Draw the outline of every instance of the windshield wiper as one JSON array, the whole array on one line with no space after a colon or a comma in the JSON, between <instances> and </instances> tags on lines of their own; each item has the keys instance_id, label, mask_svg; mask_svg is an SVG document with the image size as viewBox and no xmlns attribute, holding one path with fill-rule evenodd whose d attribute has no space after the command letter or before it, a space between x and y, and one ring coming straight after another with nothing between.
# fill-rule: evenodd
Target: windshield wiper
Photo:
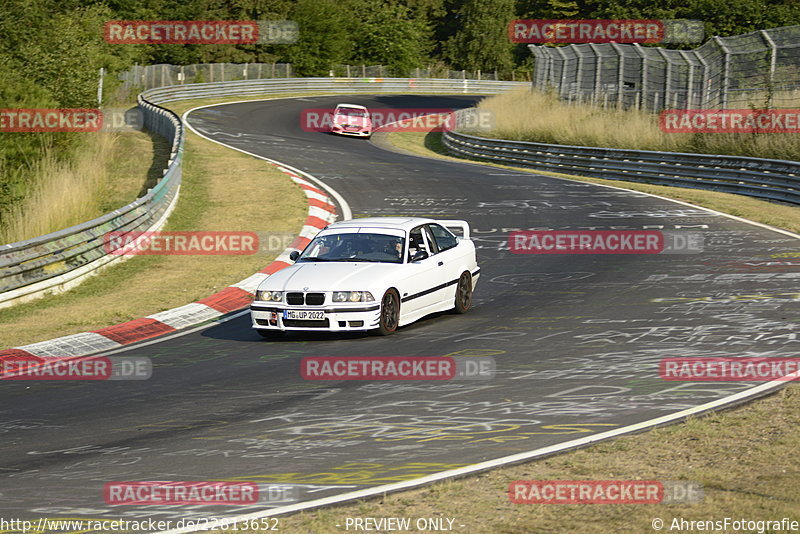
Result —
<instances>
[{"instance_id":1,"label":"windshield wiper","mask_svg":"<svg viewBox=\"0 0 800 534\"><path fill-rule=\"evenodd\" d=\"M338 261L324 258L309 256L311 257L303 257L298 259L298 261L317 261L321 262L334 261Z\"/></svg>"}]
</instances>

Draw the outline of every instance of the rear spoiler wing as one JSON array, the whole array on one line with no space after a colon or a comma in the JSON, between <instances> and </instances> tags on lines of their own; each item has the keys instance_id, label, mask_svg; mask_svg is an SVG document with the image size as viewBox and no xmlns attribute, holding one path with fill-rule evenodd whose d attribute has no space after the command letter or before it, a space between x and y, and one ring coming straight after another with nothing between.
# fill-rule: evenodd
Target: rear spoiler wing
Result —
<instances>
[{"instance_id":1,"label":"rear spoiler wing","mask_svg":"<svg viewBox=\"0 0 800 534\"><path fill-rule=\"evenodd\" d=\"M449 230L458 229L461 233L460 237L464 239L470 239L470 231L469 222L462 220L436 220L435 222L443 226Z\"/></svg>"}]
</instances>

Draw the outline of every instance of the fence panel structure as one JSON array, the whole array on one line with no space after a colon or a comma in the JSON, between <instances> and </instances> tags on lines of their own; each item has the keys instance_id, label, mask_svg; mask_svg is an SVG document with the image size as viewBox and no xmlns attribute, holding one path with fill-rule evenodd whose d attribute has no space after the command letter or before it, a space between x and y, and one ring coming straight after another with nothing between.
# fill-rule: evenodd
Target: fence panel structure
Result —
<instances>
[{"instance_id":1,"label":"fence panel structure","mask_svg":"<svg viewBox=\"0 0 800 534\"><path fill-rule=\"evenodd\" d=\"M693 50L674 50L657 47L613 43L560 46L528 45L534 57L533 87L543 90L555 90L563 99L589 102L603 106L632 107L656 111L669 108L748 108L751 104L766 107L794 107L800 95L800 25L758 31L733 37L715 37Z\"/></svg>"}]
</instances>

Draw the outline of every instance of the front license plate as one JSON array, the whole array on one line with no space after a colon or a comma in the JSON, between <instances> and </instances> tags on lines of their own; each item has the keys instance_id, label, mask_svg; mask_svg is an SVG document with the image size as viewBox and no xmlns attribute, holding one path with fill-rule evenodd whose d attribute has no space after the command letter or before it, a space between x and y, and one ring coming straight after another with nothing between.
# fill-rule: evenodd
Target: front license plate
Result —
<instances>
[{"instance_id":1,"label":"front license plate","mask_svg":"<svg viewBox=\"0 0 800 534\"><path fill-rule=\"evenodd\" d=\"M323 311L305 310L283 310L283 319L298 320L324 320L325 316Z\"/></svg>"}]
</instances>

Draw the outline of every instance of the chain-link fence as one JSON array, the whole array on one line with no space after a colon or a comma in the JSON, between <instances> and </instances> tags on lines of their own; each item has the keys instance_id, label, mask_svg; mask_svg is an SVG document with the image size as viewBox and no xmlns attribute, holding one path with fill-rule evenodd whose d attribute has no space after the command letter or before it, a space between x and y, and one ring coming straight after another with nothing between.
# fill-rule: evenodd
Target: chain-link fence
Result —
<instances>
[{"instance_id":1,"label":"chain-link fence","mask_svg":"<svg viewBox=\"0 0 800 534\"><path fill-rule=\"evenodd\" d=\"M196 83L208 83L254 79L281 78L288 78L293 76L291 65L284 63L252 63L244 64L222 63L208 64L179 65L163 64L141 66L137 65L119 75L122 83L118 90L118 98L123 100L142 91L160 87Z\"/></svg>"},{"instance_id":2,"label":"chain-link fence","mask_svg":"<svg viewBox=\"0 0 800 534\"><path fill-rule=\"evenodd\" d=\"M500 80L504 78L495 71L481 71L453 70L449 69L445 66L437 67L415 68L404 73L403 77L418 78L487 80ZM332 76L347 77L392 77L397 74L387 67L380 65L367 66L363 65L337 65L331 70ZM512 81L511 77L507 76L505 77Z\"/></svg>"},{"instance_id":3,"label":"chain-link fence","mask_svg":"<svg viewBox=\"0 0 800 534\"><path fill-rule=\"evenodd\" d=\"M696 49L690 51L616 44L582 44L559 47L528 45L534 57L533 87L545 90L554 90L564 99L588 102L603 106L633 107L654 110L670 108L745 108L750 106L769 107L800 107L800 26L789 26L730 37L715 37Z\"/></svg>"}]
</instances>

